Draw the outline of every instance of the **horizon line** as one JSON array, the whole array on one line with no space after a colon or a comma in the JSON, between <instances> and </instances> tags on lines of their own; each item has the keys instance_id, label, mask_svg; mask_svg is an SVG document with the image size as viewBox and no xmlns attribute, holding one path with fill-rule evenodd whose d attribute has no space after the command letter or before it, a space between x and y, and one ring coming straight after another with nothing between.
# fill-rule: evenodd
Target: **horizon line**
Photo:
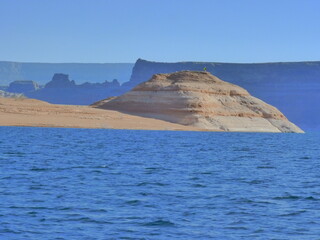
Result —
<instances>
[{"instance_id":1,"label":"horizon line","mask_svg":"<svg viewBox=\"0 0 320 240\"><path fill-rule=\"evenodd\" d=\"M16 61L0 60L0 62L11 63L15 63L36 64L134 64L138 61L143 61L155 63L202 63L227 64L265 64L286 63L313 63L320 62L320 60L310 60L290 61L277 61L271 62L273 61L259 62L235 62L205 61L198 61L194 60L194 61L189 60L185 61L174 61L170 62L164 61L158 61L148 60L140 58L139 58L134 62L45 62L33 61L35 62L29 61L31 62L25 61Z\"/></svg>"}]
</instances>

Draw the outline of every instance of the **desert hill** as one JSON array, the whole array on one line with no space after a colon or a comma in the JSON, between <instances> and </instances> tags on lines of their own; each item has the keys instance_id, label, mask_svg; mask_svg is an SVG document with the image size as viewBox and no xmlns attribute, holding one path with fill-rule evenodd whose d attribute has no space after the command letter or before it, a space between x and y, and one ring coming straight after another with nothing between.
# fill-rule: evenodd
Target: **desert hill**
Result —
<instances>
[{"instance_id":1,"label":"desert hill","mask_svg":"<svg viewBox=\"0 0 320 240\"><path fill-rule=\"evenodd\" d=\"M155 74L150 80L140 84L130 91L116 98L104 100L97 103L93 106L100 108L114 110L135 115L159 119L188 126L215 131L236 131L259 132L302 132L302 130L289 121L281 112L274 107L252 96L244 89L236 85L221 80L208 72L198 71L183 71L167 74Z\"/></svg>"}]
</instances>

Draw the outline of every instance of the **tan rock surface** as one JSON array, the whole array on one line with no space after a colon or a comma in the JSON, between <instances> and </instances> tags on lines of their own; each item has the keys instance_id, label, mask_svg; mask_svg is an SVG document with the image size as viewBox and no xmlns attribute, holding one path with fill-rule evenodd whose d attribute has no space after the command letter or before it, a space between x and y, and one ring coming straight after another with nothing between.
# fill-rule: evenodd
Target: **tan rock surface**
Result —
<instances>
[{"instance_id":1,"label":"tan rock surface","mask_svg":"<svg viewBox=\"0 0 320 240\"><path fill-rule=\"evenodd\" d=\"M94 104L94 107L118 111L135 115L159 119L188 126L215 131L277 132L303 132L301 129L292 123L276 108L252 96L244 89L238 86L223 81L207 72L184 71L168 74L156 74L150 80L139 85L129 92L119 97L103 100Z\"/></svg>"},{"instance_id":2,"label":"tan rock surface","mask_svg":"<svg viewBox=\"0 0 320 240\"><path fill-rule=\"evenodd\" d=\"M86 106L62 105L56 105L41 101L32 99L6 98L0 98L0 126L21 126L44 127L56 127L79 128L101 128L124 129L166 130L201 130L194 127L187 126L166 122L162 120L147 118L120 113L121 112L98 109Z\"/></svg>"}]
</instances>

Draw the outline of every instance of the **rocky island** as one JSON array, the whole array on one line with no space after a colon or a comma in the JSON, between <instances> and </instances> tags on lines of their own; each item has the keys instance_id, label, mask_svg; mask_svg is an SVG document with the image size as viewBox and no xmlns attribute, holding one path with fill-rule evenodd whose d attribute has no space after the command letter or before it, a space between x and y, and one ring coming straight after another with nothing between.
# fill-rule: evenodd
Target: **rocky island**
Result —
<instances>
[{"instance_id":1,"label":"rocky island","mask_svg":"<svg viewBox=\"0 0 320 240\"><path fill-rule=\"evenodd\" d=\"M148 80L155 74L162 73L170 73L183 70L200 71L205 67L207 71L223 80L242 87L256 97L279 109L288 119L307 131L320 131L320 115L318 109L313 104L320 101L320 61L254 63L189 62L157 62L138 59L135 64L113 64L72 64L68 63L60 64L0 62L0 90L10 93L19 93L29 98L36 99L56 104L88 105L105 98L119 96L132 89L139 84Z\"/></svg>"},{"instance_id":2,"label":"rocky island","mask_svg":"<svg viewBox=\"0 0 320 240\"><path fill-rule=\"evenodd\" d=\"M300 133L304 131L292 123L276 108L252 96L244 89L236 85L221 80L208 72L200 71L181 71L179 72L164 74L156 74L149 80L140 84L130 91L118 97L106 99L93 104L93 107L117 111L128 114L162 120L183 125L211 131L261 132L295 132Z\"/></svg>"},{"instance_id":3,"label":"rocky island","mask_svg":"<svg viewBox=\"0 0 320 240\"><path fill-rule=\"evenodd\" d=\"M0 98L0 126L19 126L52 127L103 128L125 129L170 130L213 131L248 132L304 132L292 123L278 110L274 107L252 96L244 89L238 86L221 80L208 72L198 71L182 71L166 74L156 74L148 81L141 83L132 90L118 97L114 97L99 101L90 106L64 105L51 104L46 102L22 97L15 95L2 95L9 98Z\"/></svg>"}]
</instances>

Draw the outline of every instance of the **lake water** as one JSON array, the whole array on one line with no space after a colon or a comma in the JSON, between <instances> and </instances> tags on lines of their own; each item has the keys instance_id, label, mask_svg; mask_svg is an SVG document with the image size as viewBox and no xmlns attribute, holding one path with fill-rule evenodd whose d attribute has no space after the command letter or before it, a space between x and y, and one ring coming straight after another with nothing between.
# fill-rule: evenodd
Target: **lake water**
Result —
<instances>
[{"instance_id":1,"label":"lake water","mask_svg":"<svg viewBox=\"0 0 320 240\"><path fill-rule=\"evenodd\" d=\"M227 239L294 239L301 240L320 239L320 134L312 133L300 134L234 133L147 131L39 128L0 127L0 239L67 239Z\"/></svg>"}]
</instances>

